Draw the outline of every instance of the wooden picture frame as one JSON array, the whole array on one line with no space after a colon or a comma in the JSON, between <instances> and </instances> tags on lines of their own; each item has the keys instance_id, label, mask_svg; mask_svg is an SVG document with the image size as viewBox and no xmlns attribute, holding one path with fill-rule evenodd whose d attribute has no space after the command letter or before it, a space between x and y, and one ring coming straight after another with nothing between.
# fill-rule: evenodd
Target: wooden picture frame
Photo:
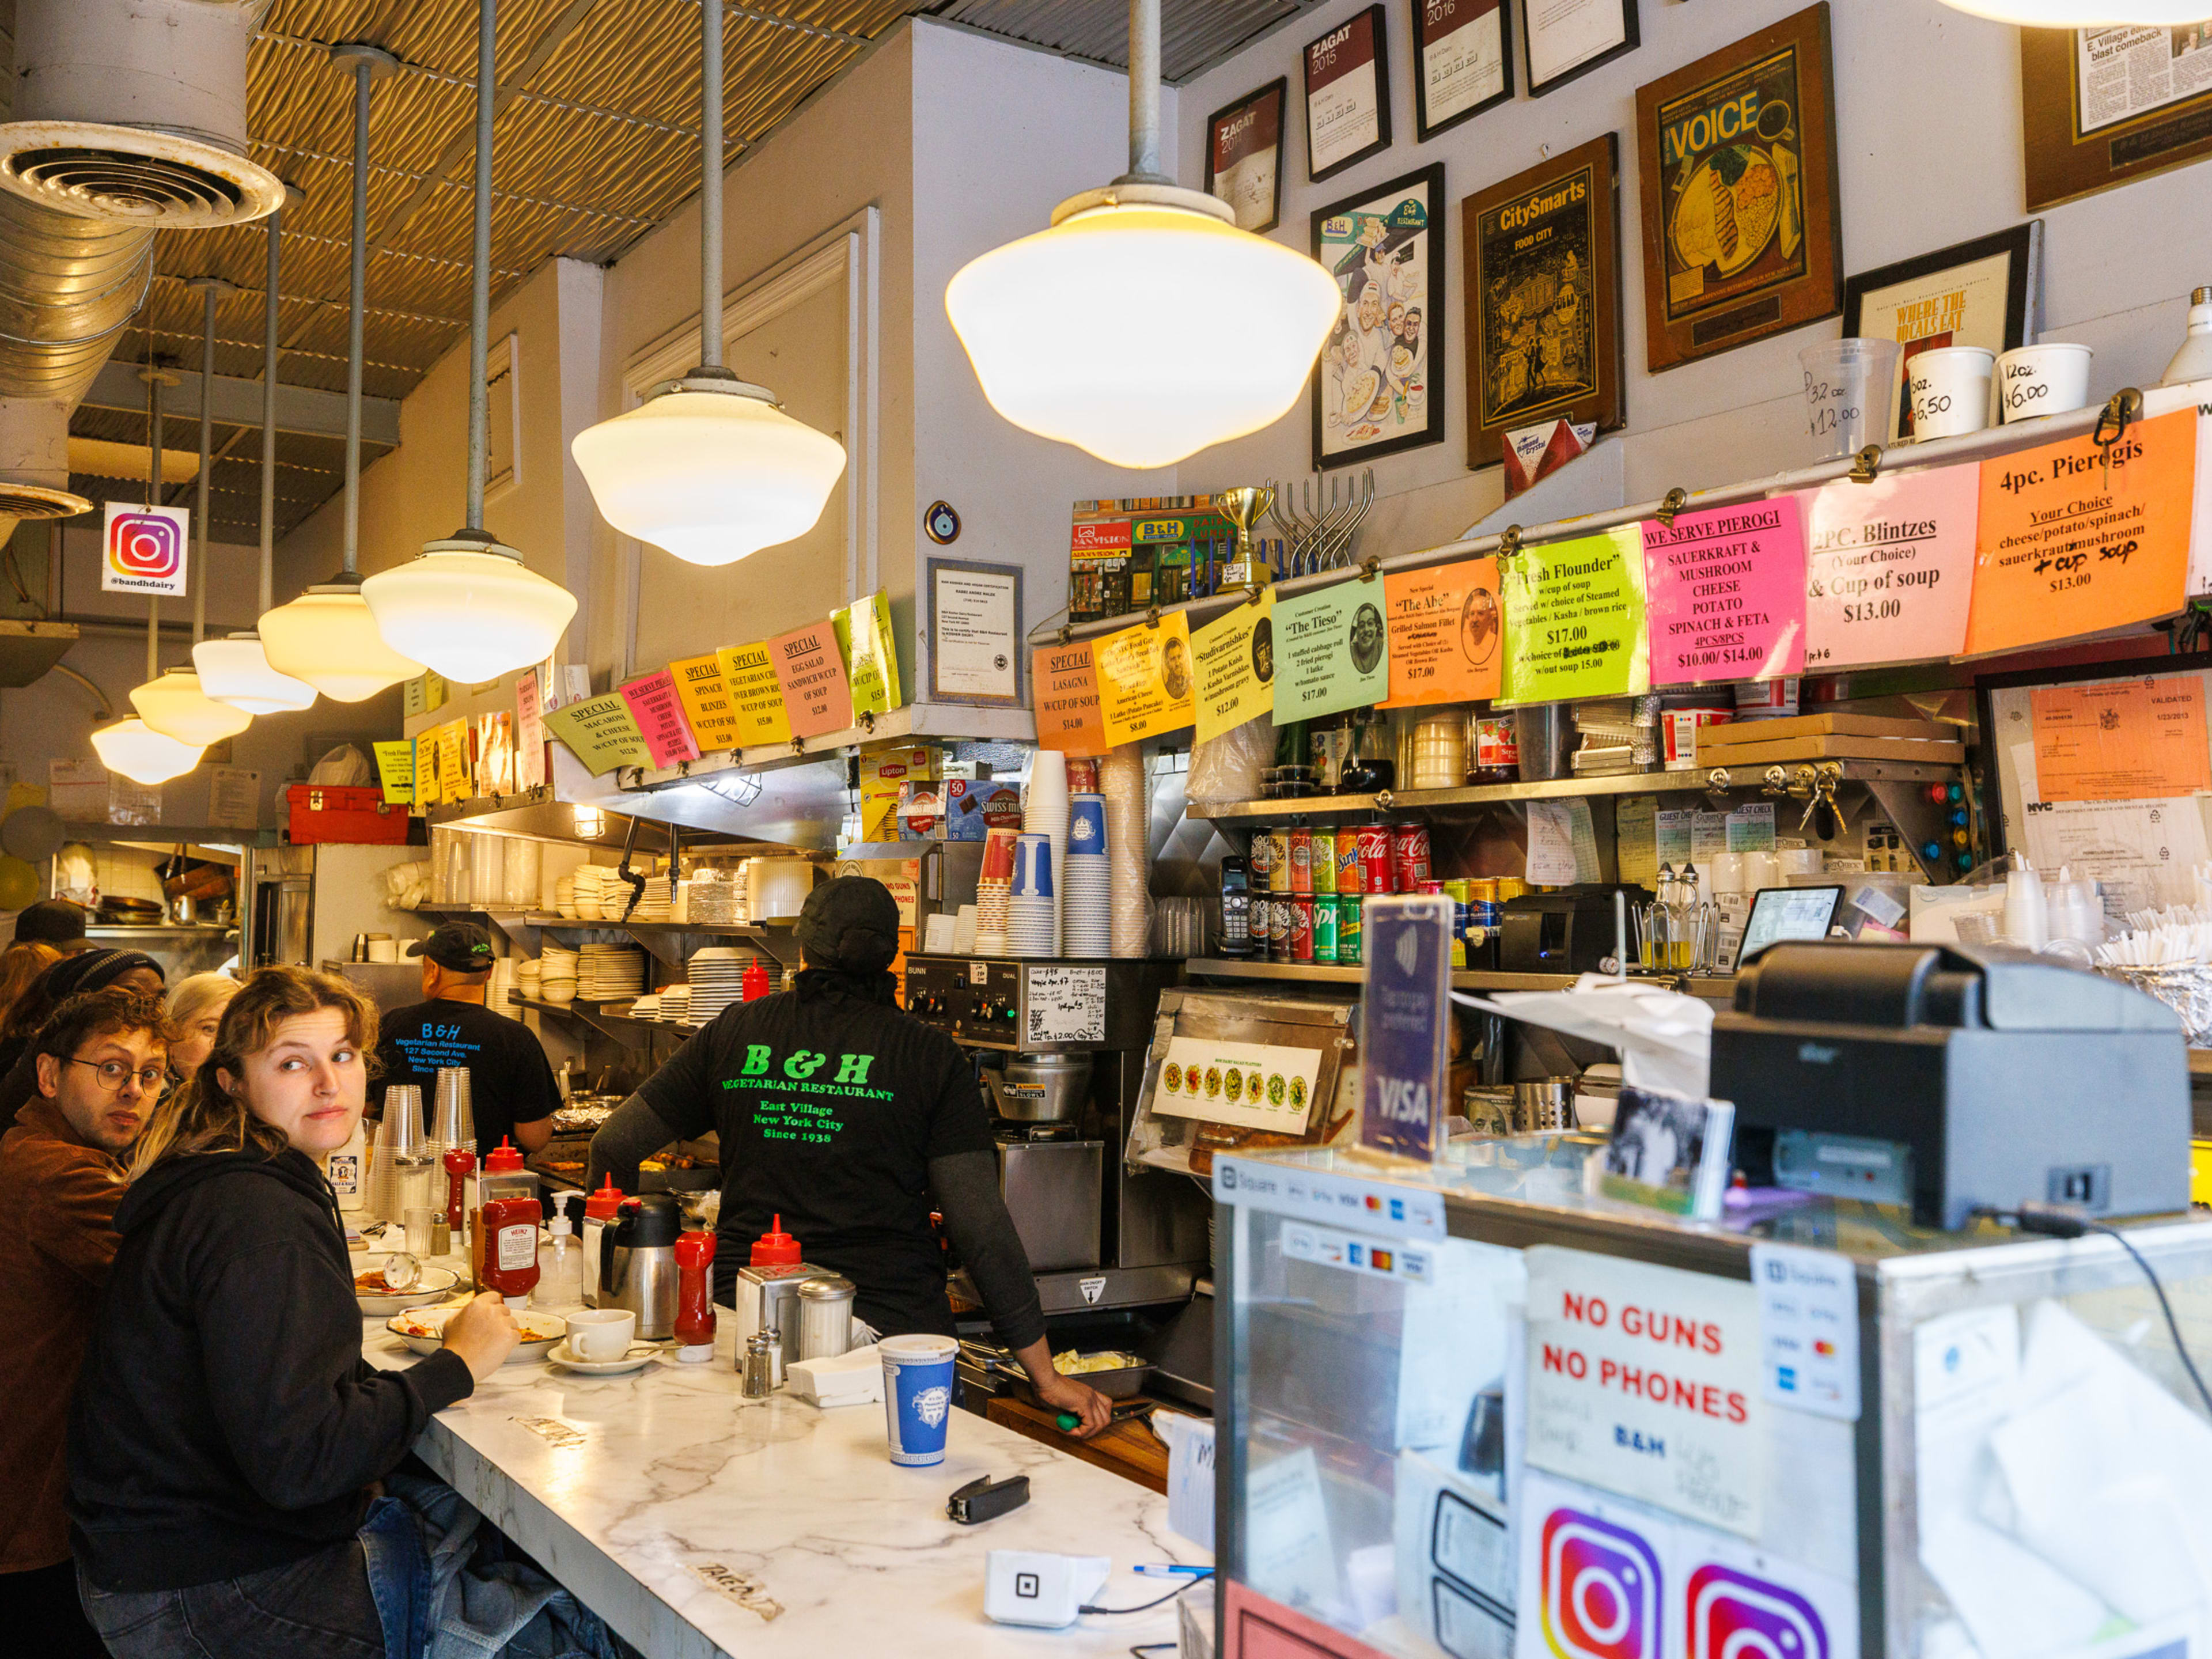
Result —
<instances>
[{"instance_id":1,"label":"wooden picture frame","mask_svg":"<svg viewBox=\"0 0 2212 1659\"><path fill-rule=\"evenodd\" d=\"M1310 182L1320 182L1389 149L1392 141L1385 7L1379 0L1306 45L1301 53Z\"/></svg>"},{"instance_id":2,"label":"wooden picture frame","mask_svg":"<svg viewBox=\"0 0 2212 1659\"><path fill-rule=\"evenodd\" d=\"M1515 96L1513 0L1409 0L1418 141L1425 142Z\"/></svg>"},{"instance_id":3,"label":"wooden picture frame","mask_svg":"<svg viewBox=\"0 0 2212 1659\"><path fill-rule=\"evenodd\" d=\"M1445 205L1443 163L1438 162L1327 206L1311 215L1312 256L1336 278L1346 305L1316 366L1312 423L1314 465L1318 470L1349 465L1444 439L1443 382L1436 368L1446 360L1447 240L1440 218Z\"/></svg>"},{"instance_id":4,"label":"wooden picture frame","mask_svg":"<svg viewBox=\"0 0 2212 1659\"><path fill-rule=\"evenodd\" d=\"M2196 92L2173 95L2170 69L2165 94L2158 90L2159 76L2137 61L2143 53L2161 51L2159 43L2142 40L2141 27L2117 26L2101 29L2021 29L2021 58L2026 209L2033 213L2212 155L2212 82ZM2192 57L2197 70L2212 68L2212 28L2200 23L2167 27L2163 49L2169 63Z\"/></svg>"},{"instance_id":5,"label":"wooden picture frame","mask_svg":"<svg viewBox=\"0 0 2212 1659\"><path fill-rule=\"evenodd\" d=\"M1609 432L1626 424L1626 404L1620 232L1618 135L1609 133L1462 199L1462 216L1469 467L1502 465L1504 434L1528 425L1560 419Z\"/></svg>"},{"instance_id":6,"label":"wooden picture frame","mask_svg":"<svg viewBox=\"0 0 2212 1659\"><path fill-rule=\"evenodd\" d=\"M1238 228L1261 235L1279 227L1281 212L1285 120L1287 105L1287 77L1280 77L1212 112L1208 118L1204 190L1231 204Z\"/></svg>"},{"instance_id":7,"label":"wooden picture frame","mask_svg":"<svg viewBox=\"0 0 2212 1659\"><path fill-rule=\"evenodd\" d=\"M1640 46L1639 0L1594 0L1587 6L1570 9L1565 28L1540 29L1529 14L1534 0L1518 0L1522 9L1522 38L1529 96L1543 97ZM1611 27L1614 3L1620 10L1617 27Z\"/></svg>"},{"instance_id":8,"label":"wooden picture frame","mask_svg":"<svg viewBox=\"0 0 2212 1659\"><path fill-rule=\"evenodd\" d=\"M1902 348L1896 372L1900 390L1910 360L1920 350L1950 345L1978 346L1998 355L2029 343L2038 329L2043 221L2032 219L2013 228L1850 276L1845 285L1843 334L1897 339ZM1911 438L1910 399L1899 395L1886 446Z\"/></svg>"},{"instance_id":9,"label":"wooden picture frame","mask_svg":"<svg viewBox=\"0 0 2212 1659\"><path fill-rule=\"evenodd\" d=\"M1829 8L1823 0L1638 89L1637 100L1648 368L1654 374L1838 314L1844 301Z\"/></svg>"}]
</instances>

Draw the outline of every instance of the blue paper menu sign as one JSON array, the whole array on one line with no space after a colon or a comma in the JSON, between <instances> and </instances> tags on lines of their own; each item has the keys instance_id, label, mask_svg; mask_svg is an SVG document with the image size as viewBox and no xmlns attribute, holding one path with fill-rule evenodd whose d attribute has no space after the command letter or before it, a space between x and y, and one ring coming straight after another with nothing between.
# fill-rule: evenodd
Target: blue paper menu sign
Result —
<instances>
[{"instance_id":1,"label":"blue paper menu sign","mask_svg":"<svg viewBox=\"0 0 2212 1659\"><path fill-rule=\"evenodd\" d=\"M1449 1042L1449 941L1455 906L1448 896L1404 896L1370 898L1364 908L1365 988L1361 1006L1359 1054L1362 1079L1360 1141L1370 1150L1433 1164L1443 1152L1449 1106L1444 1096Z\"/></svg>"}]
</instances>

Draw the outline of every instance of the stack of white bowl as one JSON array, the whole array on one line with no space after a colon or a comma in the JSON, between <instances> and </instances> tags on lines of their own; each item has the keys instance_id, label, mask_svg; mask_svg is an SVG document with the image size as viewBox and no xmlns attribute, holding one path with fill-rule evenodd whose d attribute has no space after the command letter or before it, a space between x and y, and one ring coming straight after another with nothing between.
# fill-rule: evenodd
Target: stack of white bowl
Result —
<instances>
[{"instance_id":1,"label":"stack of white bowl","mask_svg":"<svg viewBox=\"0 0 2212 1659\"><path fill-rule=\"evenodd\" d=\"M538 1000L543 999L542 976L544 965L541 958L528 958L520 962L516 973L516 990L520 997L526 1000Z\"/></svg>"},{"instance_id":2,"label":"stack of white bowl","mask_svg":"<svg viewBox=\"0 0 2212 1659\"><path fill-rule=\"evenodd\" d=\"M1061 751L1038 750L1033 757L1024 806L1024 835L1046 836L1051 846L1048 895L1053 901L1053 921L1048 948L1040 953L1017 950L1012 954L1054 956L1060 953L1062 931L1059 903L1060 876L1064 868L1068 829L1069 802L1066 757ZM1017 896L1021 889L1018 869Z\"/></svg>"},{"instance_id":3,"label":"stack of white bowl","mask_svg":"<svg viewBox=\"0 0 2212 1659\"><path fill-rule=\"evenodd\" d=\"M578 990L579 955L576 951L550 945L544 947L540 958L540 994L544 1000L552 1003L566 1003L574 1000Z\"/></svg>"},{"instance_id":4,"label":"stack of white bowl","mask_svg":"<svg viewBox=\"0 0 2212 1659\"><path fill-rule=\"evenodd\" d=\"M742 998L742 981L750 954L732 947L703 947L691 957L686 967L691 987L689 1017L693 1024L705 1024Z\"/></svg>"},{"instance_id":5,"label":"stack of white bowl","mask_svg":"<svg viewBox=\"0 0 2212 1659\"><path fill-rule=\"evenodd\" d=\"M1058 954L1059 907L1052 842L1047 834L1025 832L1016 839L1016 869L1010 901L1006 954L1019 957L1048 957Z\"/></svg>"},{"instance_id":6,"label":"stack of white bowl","mask_svg":"<svg viewBox=\"0 0 2212 1659\"><path fill-rule=\"evenodd\" d=\"M1073 957L1103 957L1111 954L1110 865L1108 857L1105 804L1102 794L1085 793L1071 796L1067 851L1060 878L1062 924L1060 954Z\"/></svg>"},{"instance_id":7,"label":"stack of white bowl","mask_svg":"<svg viewBox=\"0 0 2212 1659\"><path fill-rule=\"evenodd\" d=\"M606 866L586 864L578 866L572 878L575 916L586 920L599 920L604 913L604 907L608 897L608 879L614 872Z\"/></svg>"},{"instance_id":8,"label":"stack of white bowl","mask_svg":"<svg viewBox=\"0 0 2212 1659\"><path fill-rule=\"evenodd\" d=\"M575 891L574 876L572 872L556 878L554 890L554 908L556 914L565 918L574 919L579 916Z\"/></svg>"},{"instance_id":9,"label":"stack of white bowl","mask_svg":"<svg viewBox=\"0 0 2212 1659\"><path fill-rule=\"evenodd\" d=\"M646 954L637 947L603 942L586 942L581 949L576 994L589 1001L623 1000L640 994L647 986Z\"/></svg>"}]
</instances>

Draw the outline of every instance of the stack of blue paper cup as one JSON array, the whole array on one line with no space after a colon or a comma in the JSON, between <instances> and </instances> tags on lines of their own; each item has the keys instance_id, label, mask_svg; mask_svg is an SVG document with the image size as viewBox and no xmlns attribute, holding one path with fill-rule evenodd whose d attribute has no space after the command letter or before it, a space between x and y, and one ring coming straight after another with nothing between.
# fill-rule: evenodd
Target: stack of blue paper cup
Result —
<instances>
[{"instance_id":1,"label":"stack of blue paper cup","mask_svg":"<svg viewBox=\"0 0 2212 1659\"><path fill-rule=\"evenodd\" d=\"M957 1342L951 1338L933 1334L906 1334L884 1339L878 1345L884 1371L884 1398L890 1456L894 1464L909 1467L932 1466L943 1462L953 1402Z\"/></svg>"},{"instance_id":2,"label":"stack of blue paper cup","mask_svg":"<svg viewBox=\"0 0 2212 1659\"><path fill-rule=\"evenodd\" d=\"M1006 954L1018 957L1049 957L1055 954L1059 914L1056 877L1051 838L1044 833L1023 833L1016 838L1014 876L1008 910Z\"/></svg>"},{"instance_id":3,"label":"stack of blue paper cup","mask_svg":"<svg viewBox=\"0 0 2212 1659\"><path fill-rule=\"evenodd\" d=\"M1103 957L1111 954L1110 878L1108 857L1104 796L1095 793L1077 793L1071 796L1062 891L1062 955L1072 957Z\"/></svg>"}]
</instances>

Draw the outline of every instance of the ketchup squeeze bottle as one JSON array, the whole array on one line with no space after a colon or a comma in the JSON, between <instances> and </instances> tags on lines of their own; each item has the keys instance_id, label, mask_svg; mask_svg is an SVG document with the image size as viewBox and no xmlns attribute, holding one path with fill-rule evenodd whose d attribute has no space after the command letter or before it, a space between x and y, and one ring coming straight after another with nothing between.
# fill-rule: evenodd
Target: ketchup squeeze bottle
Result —
<instances>
[{"instance_id":1,"label":"ketchup squeeze bottle","mask_svg":"<svg viewBox=\"0 0 2212 1659\"><path fill-rule=\"evenodd\" d=\"M505 1139L487 1156L484 1175L479 1183L482 1262L479 1282L483 1288L499 1292L512 1308L525 1305L539 1277L538 1229L543 1214L534 1177L526 1173L522 1153Z\"/></svg>"},{"instance_id":2,"label":"ketchup squeeze bottle","mask_svg":"<svg viewBox=\"0 0 2212 1659\"><path fill-rule=\"evenodd\" d=\"M678 1358L684 1362L700 1363L712 1358L717 1318L711 1303L709 1280L716 1245L715 1234L702 1230L683 1232L672 1249L679 1272L678 1299L673 1333L679 1346Z\"/></svg>"}]
</instances>

